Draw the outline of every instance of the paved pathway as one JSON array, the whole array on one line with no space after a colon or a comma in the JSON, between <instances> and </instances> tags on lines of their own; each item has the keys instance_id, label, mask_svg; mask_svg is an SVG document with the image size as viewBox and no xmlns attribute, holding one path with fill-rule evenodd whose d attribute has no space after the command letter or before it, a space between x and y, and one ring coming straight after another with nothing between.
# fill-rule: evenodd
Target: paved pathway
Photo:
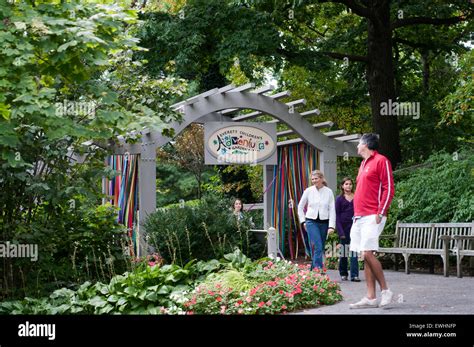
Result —
<instances>
[{"instance_id":1,"label":"paved pathway","mask_svg":"<svg viewBox=\"0 0 474 347\"><path fill-rule=\"evenodd\" d=\"M357 301L366 294L366 284L363 270L360 274L361 282L341 281L337 270L328 270L328 274L331 279L341 284L341 288L344 300L336 304L297 312L297 314L413 314L474 314L474 277L468 277L458 278L454 275L447 278L441 275L414 273L407 275L402 271L397 272L388 270L384 271L389 288L395 293L395 299L400 292L403 296L404 302L385 309L378 308L353 310L349 308L349 304ZM380 291L378 287L377 297L380 301Z\"/></svg>"}]
</instances>

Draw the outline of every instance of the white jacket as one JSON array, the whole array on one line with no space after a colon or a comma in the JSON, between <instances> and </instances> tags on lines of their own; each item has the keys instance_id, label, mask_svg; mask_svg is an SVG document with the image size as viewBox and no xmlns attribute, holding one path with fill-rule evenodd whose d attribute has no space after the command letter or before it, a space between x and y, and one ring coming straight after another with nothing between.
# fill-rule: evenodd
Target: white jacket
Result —
<instances>
[{"instance_id":1,"label":"white jacket","mask_svg":"<svg viewBox=\"0 0 474 347\"><path fill-rule=\"evenodd\" d=\"M329 219L329 228L335 228L336 215L334 195L331 189L325 186L318 190L313 184L305 190L298 205L298 214L300 223L304 222L306 218L313 219L317 219L318 217L323 220L325 219ZM307 203L307 210L305 216L304 209Z\"/></svg>"}]
</instances>

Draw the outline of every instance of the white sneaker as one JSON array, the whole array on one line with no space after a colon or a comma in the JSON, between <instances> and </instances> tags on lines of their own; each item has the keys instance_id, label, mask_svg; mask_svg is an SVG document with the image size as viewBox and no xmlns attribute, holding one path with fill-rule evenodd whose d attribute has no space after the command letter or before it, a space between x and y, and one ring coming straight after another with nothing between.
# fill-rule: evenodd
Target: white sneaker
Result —
<instances>
[{"instance_id":1,"label":"white sneaker","mask_svg":"<svg viewBox=\"0 0 474 347\"><path fill-rule=\"evenodd\" d=\"M352 304L349 305L351 310L352 309L371 308L376 308L378 307L377 303L377 299L368 299L366 296L356 303Z\"/></svg>"},{"instance_id":2,"label":"white sneaker","mask_svg":"<svg viewBox=\"0 0 474 347\"><path fill-rule=\"evenodd\" d=\"M381 291L381 301L379 305L379 307L383 308L386 307L392 303L393 296L393 292L388 289Z\"/></svg>"}]
</instances>

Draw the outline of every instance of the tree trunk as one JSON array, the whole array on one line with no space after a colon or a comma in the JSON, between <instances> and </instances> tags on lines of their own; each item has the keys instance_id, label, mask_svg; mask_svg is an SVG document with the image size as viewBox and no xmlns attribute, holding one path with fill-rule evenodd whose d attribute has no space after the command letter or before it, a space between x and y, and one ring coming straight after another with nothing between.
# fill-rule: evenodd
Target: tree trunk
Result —
<instances>
[{"instance_id":1,"label":"tree trunk","mask_svg":"<svg viewBox=\"0 0 474 347\"><path fill-rule=\"evenodd\" d=\"M401 161L401 154L399 140L399 134L397 116L389 115L381 115L381 106L383 102L396 101L395 86L395 80L393 68L392 43L392 35L390 27L390 0L383 0L372 7L375 14L375 19L368 19L368 53L367 76L368 85L371 102L372 119L374 131L380 135L380 152L389 158L394 170Z\"/></svg>"}]
</instances>

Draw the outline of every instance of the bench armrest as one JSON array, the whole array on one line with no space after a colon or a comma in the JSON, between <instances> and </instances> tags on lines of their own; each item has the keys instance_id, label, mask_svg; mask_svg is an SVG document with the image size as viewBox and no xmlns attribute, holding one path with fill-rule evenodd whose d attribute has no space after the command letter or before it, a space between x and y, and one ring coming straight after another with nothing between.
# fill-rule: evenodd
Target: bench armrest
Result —
<instances>
[{"instance_id":1,"label":"bench armrest","mask_svg":"<svg viewBox=\"0 0 474 347\"><path fill-rule=\"evenodd\" d=\"M474 236L462 235L457 235L452 237L454 238L452 239L457 240L474 240Z\"/></svg>"},{"instance_id":2,"label":"bench armrest","mask_svg":"<svg viewBox=\"0 0 474 347\"><path fill-rule=\"evenodd\" d=\"M444 241L449 241L453 238L449 235L443 235L439 236L439 240L440 239Z\"/></svg>"}]
</instances>

